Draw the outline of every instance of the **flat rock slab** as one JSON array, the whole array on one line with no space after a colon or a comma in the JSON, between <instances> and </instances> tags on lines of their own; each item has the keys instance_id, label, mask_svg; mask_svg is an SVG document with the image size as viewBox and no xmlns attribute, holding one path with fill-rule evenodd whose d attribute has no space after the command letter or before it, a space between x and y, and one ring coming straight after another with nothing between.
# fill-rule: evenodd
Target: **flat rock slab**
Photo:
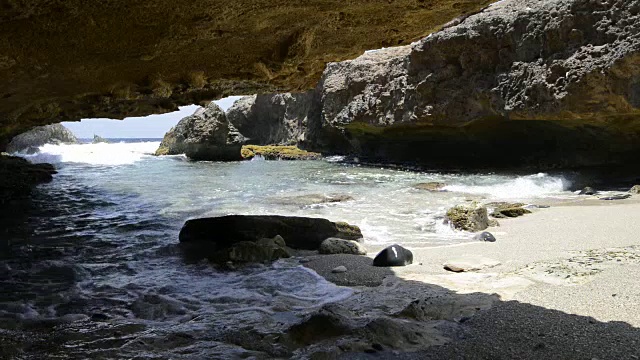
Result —
<instances>
[{"instance_id":1,"label":"flat rock slab","mask_svg":"<svg viewBox=\"0 0 640 360\"><path fill-rule=\"evenodd\" d=\"M475 256L471 257L467 257L449 260L443 264L444 268L447 270L455 272L465 272L476 271L497 266L501 264L499 261L483 257L478 257Z\"/></svg>"}]
</instances>

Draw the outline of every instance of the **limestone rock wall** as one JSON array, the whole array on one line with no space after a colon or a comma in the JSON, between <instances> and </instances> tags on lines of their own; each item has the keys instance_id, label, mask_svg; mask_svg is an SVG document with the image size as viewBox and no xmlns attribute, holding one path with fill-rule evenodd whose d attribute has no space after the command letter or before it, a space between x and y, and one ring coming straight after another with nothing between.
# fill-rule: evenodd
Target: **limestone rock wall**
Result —
<instances>
[{"instance_id":1,"label":"limestone rock wall","mask_svg":"<svg viewBox=\"0 0 640 360\"><path fill-rule=\"evenodd\" d=\"M312 151L349 154L374 161L418 163L439 166L560 167L587 166L629 161L640 148L640 0L503 0L478 13L456 22L410 45L370 52L352 60L328 64L313 96L311 110L306 116L307 128L301 146Z\"/></svg>"},{"instance_id":2,"label":"limestone rock wall","mask_svg":"<svg viewBox=\"0 0 640 360\"><path fill-rule=\"evenodd\" d=\"M224 96L281 91L305 91L315 86L327 62L354 58L367 49L409 43L435 30L453 18L476 11L489 4L492 0L402 0L386 1L352 0L273 1L269 0L204 0L97 1L69 0L63 1L32 0L28 1L5 1L0 4L0 151L10 138L35 126L86 118L140 116L177 110L178 105L203 104Z\"/></svg>"}]
</instances>

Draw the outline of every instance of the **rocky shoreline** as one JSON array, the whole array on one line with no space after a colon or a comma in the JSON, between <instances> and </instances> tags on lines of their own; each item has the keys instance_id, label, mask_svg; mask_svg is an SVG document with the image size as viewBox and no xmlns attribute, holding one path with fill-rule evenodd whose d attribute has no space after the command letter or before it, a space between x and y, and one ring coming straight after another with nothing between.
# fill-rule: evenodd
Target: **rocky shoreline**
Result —
<instances>
[{"instance_id":1,"label":"rocky shoreline","mask_svg":"<svg viewBox=\"0 0 640 360\"><path fill-rule=\"evenodd\" d=\"M401 267L376 267L374 257L383 248L368 244L368 255L303 253L292 254L282 261L305 266L335 284L356 290L350 298L323 306L308 315L298 323L277 333L251 335L252 342L243 341L241 346L275 357L349 359L370 356L387 359L538 358L541 354L558 355L567 359L582 359L586 356L606 358L612 353L621 358L632 358L640 353L633 344L639 333L640 318L632 309L636 297L631 290L620 286L631 286L617 274L624 271L640 274L640 251L632 234L626 226L640 208L640 199L636 196L615 202L599 201L597 206L584 206L598 200L598 196L588 196L549 207L524 207L531 210L527 217L502 219L500 226L488 228L497 238L496 242L477 241L454 246L412 248L414 263ZM607 290L614 295L597 293L617 304L613 307L589 302L594 286L608 281ZM517 203L489 203L492 209L510 209L522 207ZM593 346L592 335L599 345L616 338L616 348ZM566 332L582 334L574 338Z\"/></svg>"},{"instance_id":2,"label":"rocky shoreline","mask_svg":"<svg viewBox=\"0 0 640 360\"><path fill-rule=\"evenodd\" d=\"M53 176L56 172L55 168L49 164L32 164L23 158L2 154L0 157L0 205L6 206L12 201L28 198L33 188L39 184L52 181Z\"/></svg>"}]
</instances>

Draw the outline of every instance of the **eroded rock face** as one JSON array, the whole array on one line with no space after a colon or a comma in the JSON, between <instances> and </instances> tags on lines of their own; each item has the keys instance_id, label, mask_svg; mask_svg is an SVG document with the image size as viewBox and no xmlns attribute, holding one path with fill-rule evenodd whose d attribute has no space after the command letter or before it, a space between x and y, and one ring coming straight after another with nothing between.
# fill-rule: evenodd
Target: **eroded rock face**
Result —
<instances>
[{"instance_id":1,"label":"eroded rock face","mask_svg":"<svg viewBox=\"0 0 640 360\"><path fill-rule=\"evenodd\" d=\"M178 105L197 104L229 95L245 95L259 92L305 90L314 87L327 62L352 58L369 49L408 43L425 35L457 16L474 11L488 4L490 0L424 2L415 0L377 1L358 1L286 2L242 0L232 2L219 0L178 2L161 0L143 3L120 0L92 3L77 0L63 1L34 0L4 2L0 14L0 150L12 136L34 126L63 121L94 117L122 118L176 110Z\"/></svg>"},{"instance_id":2,"label":"eroded rock face","mask_svg":"<svg viewBox=\"0 0 640 360\"><path fill-rule=\"evenodd\" d=\"M584 0L505 0L412 44L367 53L353 60L328 64L315 91L299 94L261 95L260 113L281 114L269 120L275 132L284 134L283 128L296 124L295 134L277 139L316 152L357 156L361 161L409 163L446 168L526 167L545 168L588 166L634 161L634 154L640 151L640 26L640 0L614 0L599 2ZM304 103L309 113L300 113L301 106L282 116L297 103ZM265 121L253 121L261 133L270 134L264 127Z\"/></svg>"},{"instance_id":3,"label":"eroded rock face","mask_svg":"<svg viewBox=\"0 0 640 360\"><path fill-rule=\"evenodd\" d=\"M226 161L241 160L241 149L245 140L227 120L225 113L212 101L206 108L199 109L192 115L184 118L166 134L157 151L156 155L169 155L184 154L193 160Z\"/></svg>"},{"instance_id":4,"label":"eroded rock face","mask_svg":"<svg viewBox=\"0 0 640 360\"><path fill-rule=\"evenodd\" d=\"M602 164L621 160L630 148L638 149L639 127L628 123L635 122L640 114L640 26L640 1L619 1L559 0L549 1L507 0L494 5L456 25L434 34L412 45L365 55L353 60L328 65L320 85L322 107L319 130L314 145L319 149L340 149L376 160L413 161L438 164L438 157L469 166L476 164L569 166Z\"/></svg>"},{"instance_id":5,"label":"eroded rock face","mask_svg":"<svg viewBox=\"0 0 640 360\"><path fill-rule=\"evenodd\" d=\"M303 141L308 125L308 117L312 114L314 103L314 91L296 94L290 93L259 95L250 96L239 99L227 112L227 118L247 139L248 144L265 145L296 145Z\"/></svg>"},{"instance_id":6,"label":"eroded rock face","mask_svg":"<svg viewBox=\"0 0 640 360\"><path fill-rule=\"evenodd\" d=\"M78 142L78 140L73 133L61 124L53 124L35 128L25 133L19 135L13 138L7 147L7 152L12 153L26 151L30 151L38 150L36 148L46 144L73 144Z\"/></svg>"}]
</instances>

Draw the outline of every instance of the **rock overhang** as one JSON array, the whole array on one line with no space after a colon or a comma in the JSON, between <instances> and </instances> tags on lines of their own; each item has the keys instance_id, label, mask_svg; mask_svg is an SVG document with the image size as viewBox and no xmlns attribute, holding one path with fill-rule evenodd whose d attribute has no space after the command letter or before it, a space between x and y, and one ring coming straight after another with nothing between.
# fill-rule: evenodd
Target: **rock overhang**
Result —
<instances>
[{"instance_id":1,"label":"rock overhang","mask_svg":"<svg viewBox=\"0 0 640 360\"><path fill-rule=\"evenodd\" d=\"M132 2L121 0L102 2L36 0L4 3L0 18L0 142L1 148L9 137L35 126L90 117L120 118L172 111L180 105L199 104L229 95L313 89L327 63L353 58L368 49L405 44L424 36L455 17L477 11L491 2L487 0L441 0L349 1L318 0L305 2L239 1L171 1Z\"/></svg>"}]
</instances>

